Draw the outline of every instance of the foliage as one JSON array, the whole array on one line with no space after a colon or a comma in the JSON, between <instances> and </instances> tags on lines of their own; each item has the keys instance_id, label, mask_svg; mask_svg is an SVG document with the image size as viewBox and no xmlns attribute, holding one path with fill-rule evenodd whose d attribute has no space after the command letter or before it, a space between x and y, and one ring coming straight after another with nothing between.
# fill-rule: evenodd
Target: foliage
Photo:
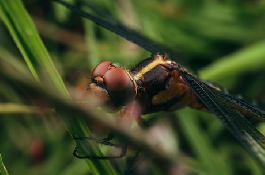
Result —
<instances>
[{"instance_id":1,"label":"foliage","mask_svg":"<svg viewBox=\"0 0 265 175\"><path fill-rule=\"evenodd\" d=\"M141 130L135 126L135 133L126 132L123 128L114 128L112 117L98 109L91 110L92 113L86 111L86 85L89 81L84 74L89 77L93 67L101 61L106 60L111 60L128 69L150 54L116 35L71 12L60 5L50 1L42 0L33 1L29 0L14 0L10 1L0 0L0 47L1 73L0 88L0 151L10 174L89 174L118 174L125 171L127 164L127 158L132 157L129 152L127 157L117 161L83 161L75 158L71 155L76 143L71 138L73 132L79 136L89 135L85 122L90 126L92 121L106 121L105 125L115 130L122 139L129 143L137 142L135 146L141 146L145 153L159 155L146 144ZM255 99L261 108L265 109L264 55L265 5L262 0L248 1L237 0L215 1L172 0L134 1L94 1L101 10L122 21L129 26L135 28L152 39L180 52L183 58L176 58L192 71L204 79L213 81L248 99ZM185 109L174 113L159 113L143 117L156 125L169 122L175 125L168 125L173 131L172 137L163 141L168 145L174 145L174 139L177 144L175 152L182 173L193 174L261 174L260 168L214 116L189 109ZM159 174L155 163L151 167L151 172ZM260 130L265 130L261 123L254 121ZM93 151L100 155L98 147L91 145ZM78 105L67 104L70 99L74 99ZM148 138L153 140L151 134L147 133ZM144 154L141 161L145 162Z\"/></svg>"}]
</instances>

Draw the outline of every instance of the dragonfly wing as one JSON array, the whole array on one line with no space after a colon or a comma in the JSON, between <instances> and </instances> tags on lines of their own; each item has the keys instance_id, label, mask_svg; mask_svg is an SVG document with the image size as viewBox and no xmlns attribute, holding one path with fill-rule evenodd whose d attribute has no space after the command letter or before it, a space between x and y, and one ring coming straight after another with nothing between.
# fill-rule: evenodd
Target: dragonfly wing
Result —
<instances>
[{"instance_id":1,"label":"dragonfly wing","mask_svg":"<svg viewBox=\"0 0 265 175\"><path fill-rule=\"evenodd\" d=\"M174 55L175 58L177 58L181 59L181 55L175 51L156 42L134 30L128 28L120 22L109 17L111 15L104 14L99 10L92 4L82 0L77 0L75 1L79 2L86 7L87 7L94 12L93 13L97 15L98 16L96 16L68 3L62 0L52 0L59 3L74 11L84 17L103 27L116 34L126 39L127 40L132 42L145 49L153 54L159 53L165 55L165 54L170 55ZM183 61L179 60L178 59L179 64L181 62L183 65Z\"/></svg>"},{"instance_id":2,"label":"dragonfly wing","mask_svg":"<svg viewBox=\"0 0 265 175\"><path fill-rule=\"evenodd\" d=\"M258 162L262 168L265 168L265 138L246 118L237 110L231 105L231 101L226 98L226 96L221 95L217 89L211 88L206 84L194 76L189 74L185 71L179 70L180 74L184 80L198 97L207 108L215 114L228 129L241 144L245 147Z\"/></svg>"},{"instance_id":3,"label":"dragonfly wing","mask_svg":"<svg viewBox=\"0 0 265 175\"><path fill-rule=\"evenodd\" d=\"M257 117L263 120L265 120L265 111L262 110L252 105L251 105L243 100L232 96L228 94L226 94L221 91L216 91L216 89L215 89L207 84L208 83L204 83L205 86L210 89L216 92L217 93L223 98L240 107Z\"/></svg>"}]
</instances>

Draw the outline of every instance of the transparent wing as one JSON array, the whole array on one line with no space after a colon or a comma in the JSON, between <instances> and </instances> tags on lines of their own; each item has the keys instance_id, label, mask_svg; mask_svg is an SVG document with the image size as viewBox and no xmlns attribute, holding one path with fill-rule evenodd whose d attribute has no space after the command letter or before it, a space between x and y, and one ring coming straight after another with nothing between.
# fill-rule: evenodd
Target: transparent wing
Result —
<instances>
[{"instance_id":1,"label":"transparent wing","mask_svg":"<svg viewBox=\"0 0 265 175\"><path fill-rule=\"evenodd\" d=\"M257 107L250 104L241 99L235 97L228 94L223 93L225 92L219 91L218 91L214 88L210 86L206 83L204 83L205 86L211 90L215 91L218 94L223 98L227 100L237 106L241 108L242 108L258 118L263 119L261 120L265 120L265 111L262 110Z\"/></svg>"},{"instance_id":2,"label":"transparent wing","mask_svg":"<svg viewBox=\"0 0 265 175\"><path fill-rule=\"evenodd\" d=\"M228 96L225 96L215 89L209 86L194 76L189 74L185 71L179 70L180 74L184 80L198 97L202 102L211 112L215 114L240 143L244 146L263 168L265 168L265 138L246 118L237 110L231 105L231 101L228 98Z\"/></svg>"},{"instance_id":3,"label":"transparent wing","mask_svg":"<svg viewBox=\"0 0 265 175\"><path fill-rule=\"evenodd\" d=\"M174 58L179 58L178 63L182 63L185 61L181 60L181 55L174 50L171 49L160 44L141 34L135 30L131 29L130 29L125 26L120 22L109 17L111 15L104 14L99 11L94 5L83 0L76 0L76 3L77 2L93 11L93 13L97 15L97 16L94 15L90 13L86 12L78 7L71 4L62 0L52 0L59 3L60 3L66 7L76 12L82 16L105 28L114 33L132 42L145 49L153 54L159 53L165 55L174 55Z\"/></svg>"}]
</instances>

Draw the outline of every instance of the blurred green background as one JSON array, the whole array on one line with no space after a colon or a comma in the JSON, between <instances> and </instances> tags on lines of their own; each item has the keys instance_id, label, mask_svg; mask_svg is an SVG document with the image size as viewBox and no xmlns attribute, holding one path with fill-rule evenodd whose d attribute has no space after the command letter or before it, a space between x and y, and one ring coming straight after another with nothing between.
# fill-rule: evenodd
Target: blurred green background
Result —
<instances>
[{"instance_id":1,"label":"blurred green background","mask_svg":"<svg viewBox=\"0 0 265 175\"><path fill-rule=\"evenodd\" d=\"M163 0L143 1L139 0L129 1L118 0L114 1L104 0L96 3L98 8L129 26L138 30L152 39L177 51L182 55L181 62L190 70L205 80L209 80L229 89L232 94L241 95L249 102L255 101L261 109L265 109L265 4L265 0L217 0L213 1L193 0ZM42 175L61 174L95 174L94 169L88 166L85 161L74 158L72 154L75 144L69 134L61 117L54 111L54 107L47 101L42 100L38 95L28 91L15 82L11 83L0 78L0 151L4 163L10 174L38 174ZM35 25L47 50L50 55L55 66L72 97L76 100L83 100L86 93L86 84L89 83L92 70L100 62L104 60L110 60L128 69L151 54L118 36L100 27L57 4L46 0L24 0L23 3ZM144 117L148 119L156 119L160 121L163 115L167 119L173 121L174 139L177 139L177 150L179 157L179 161L183 162L183 170L181 174L258 174L262 174L259 167L216 118L212 115L188 109L184 109L175 113L159 113ZM0 58L20 61L21 67L25 68L25 56L21 54L4 23L0 15ZM25 111L17 112L10 103L14 103L40 107L39 111L29 114ZM113 163L120 164L113 167L119 172L124 172L126 168L126 158ZM265 125L253 120L257 127L265 134ZM23 43L30 50L36 43ZM45 80L45 72L39 71L41 81ZM151 166L150 174L158 173L155 167ZM37 69L34 61L32 66ZM107 115L103 111L101 115Z\"/></svg>"}]
</instances>

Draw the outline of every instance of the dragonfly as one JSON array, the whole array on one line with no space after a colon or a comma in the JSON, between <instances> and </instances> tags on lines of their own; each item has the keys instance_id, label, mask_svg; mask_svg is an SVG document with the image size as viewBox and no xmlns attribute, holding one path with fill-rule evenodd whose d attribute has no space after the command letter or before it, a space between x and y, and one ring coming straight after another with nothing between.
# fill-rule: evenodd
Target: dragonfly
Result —
<instances>
[{"instance_id":1,"label":"dragonfly","mask_svg":"<svg viewBox=\"0 0 265 175\"><path fill-rule=\"evenodd\" d=\"M125 115L126 111L134 111L134 119L140 124L144 125L145 121L141 117L142 114L148 114L160 111L171 111L180 109L186 106L196 109L210 112L214 114L238 141L250 154L259 164L265 170L265 138L248 120L246 116L254 117L265 121L265 112L257 107L227 93L217 86L212 83L204 81L192 74L183 66L176 61L180 56L177 52L155 42L134 30L126 27L122 23L107 16L98 10L91 4L81 0L77 0L83 5L89 8L93 13L89 13L77 7L62 0L53 0L76 12L82 16L92 21L98 25L138 45L151 53L150 57L144 60L139 63L129 71L126 70L108 61L102 62L96 66L92 73L91 82L88 86L88 90L101 98L103 106L108 106L108 108L103 108L108 112L117 112L122 108L121 118ZM124 150L126 146L109 142L113 139L114 135L110 134L104 139L94 139L90 137L74 138L77 139L90 139L102 144L116 147L120 147ZM106 159L110 157L79 156L75 149L74 156L81 158L91 158ZM125 156L126 151L122 151L122 153L114 158L119 158Z\"/></svg>"}]
</instances>

